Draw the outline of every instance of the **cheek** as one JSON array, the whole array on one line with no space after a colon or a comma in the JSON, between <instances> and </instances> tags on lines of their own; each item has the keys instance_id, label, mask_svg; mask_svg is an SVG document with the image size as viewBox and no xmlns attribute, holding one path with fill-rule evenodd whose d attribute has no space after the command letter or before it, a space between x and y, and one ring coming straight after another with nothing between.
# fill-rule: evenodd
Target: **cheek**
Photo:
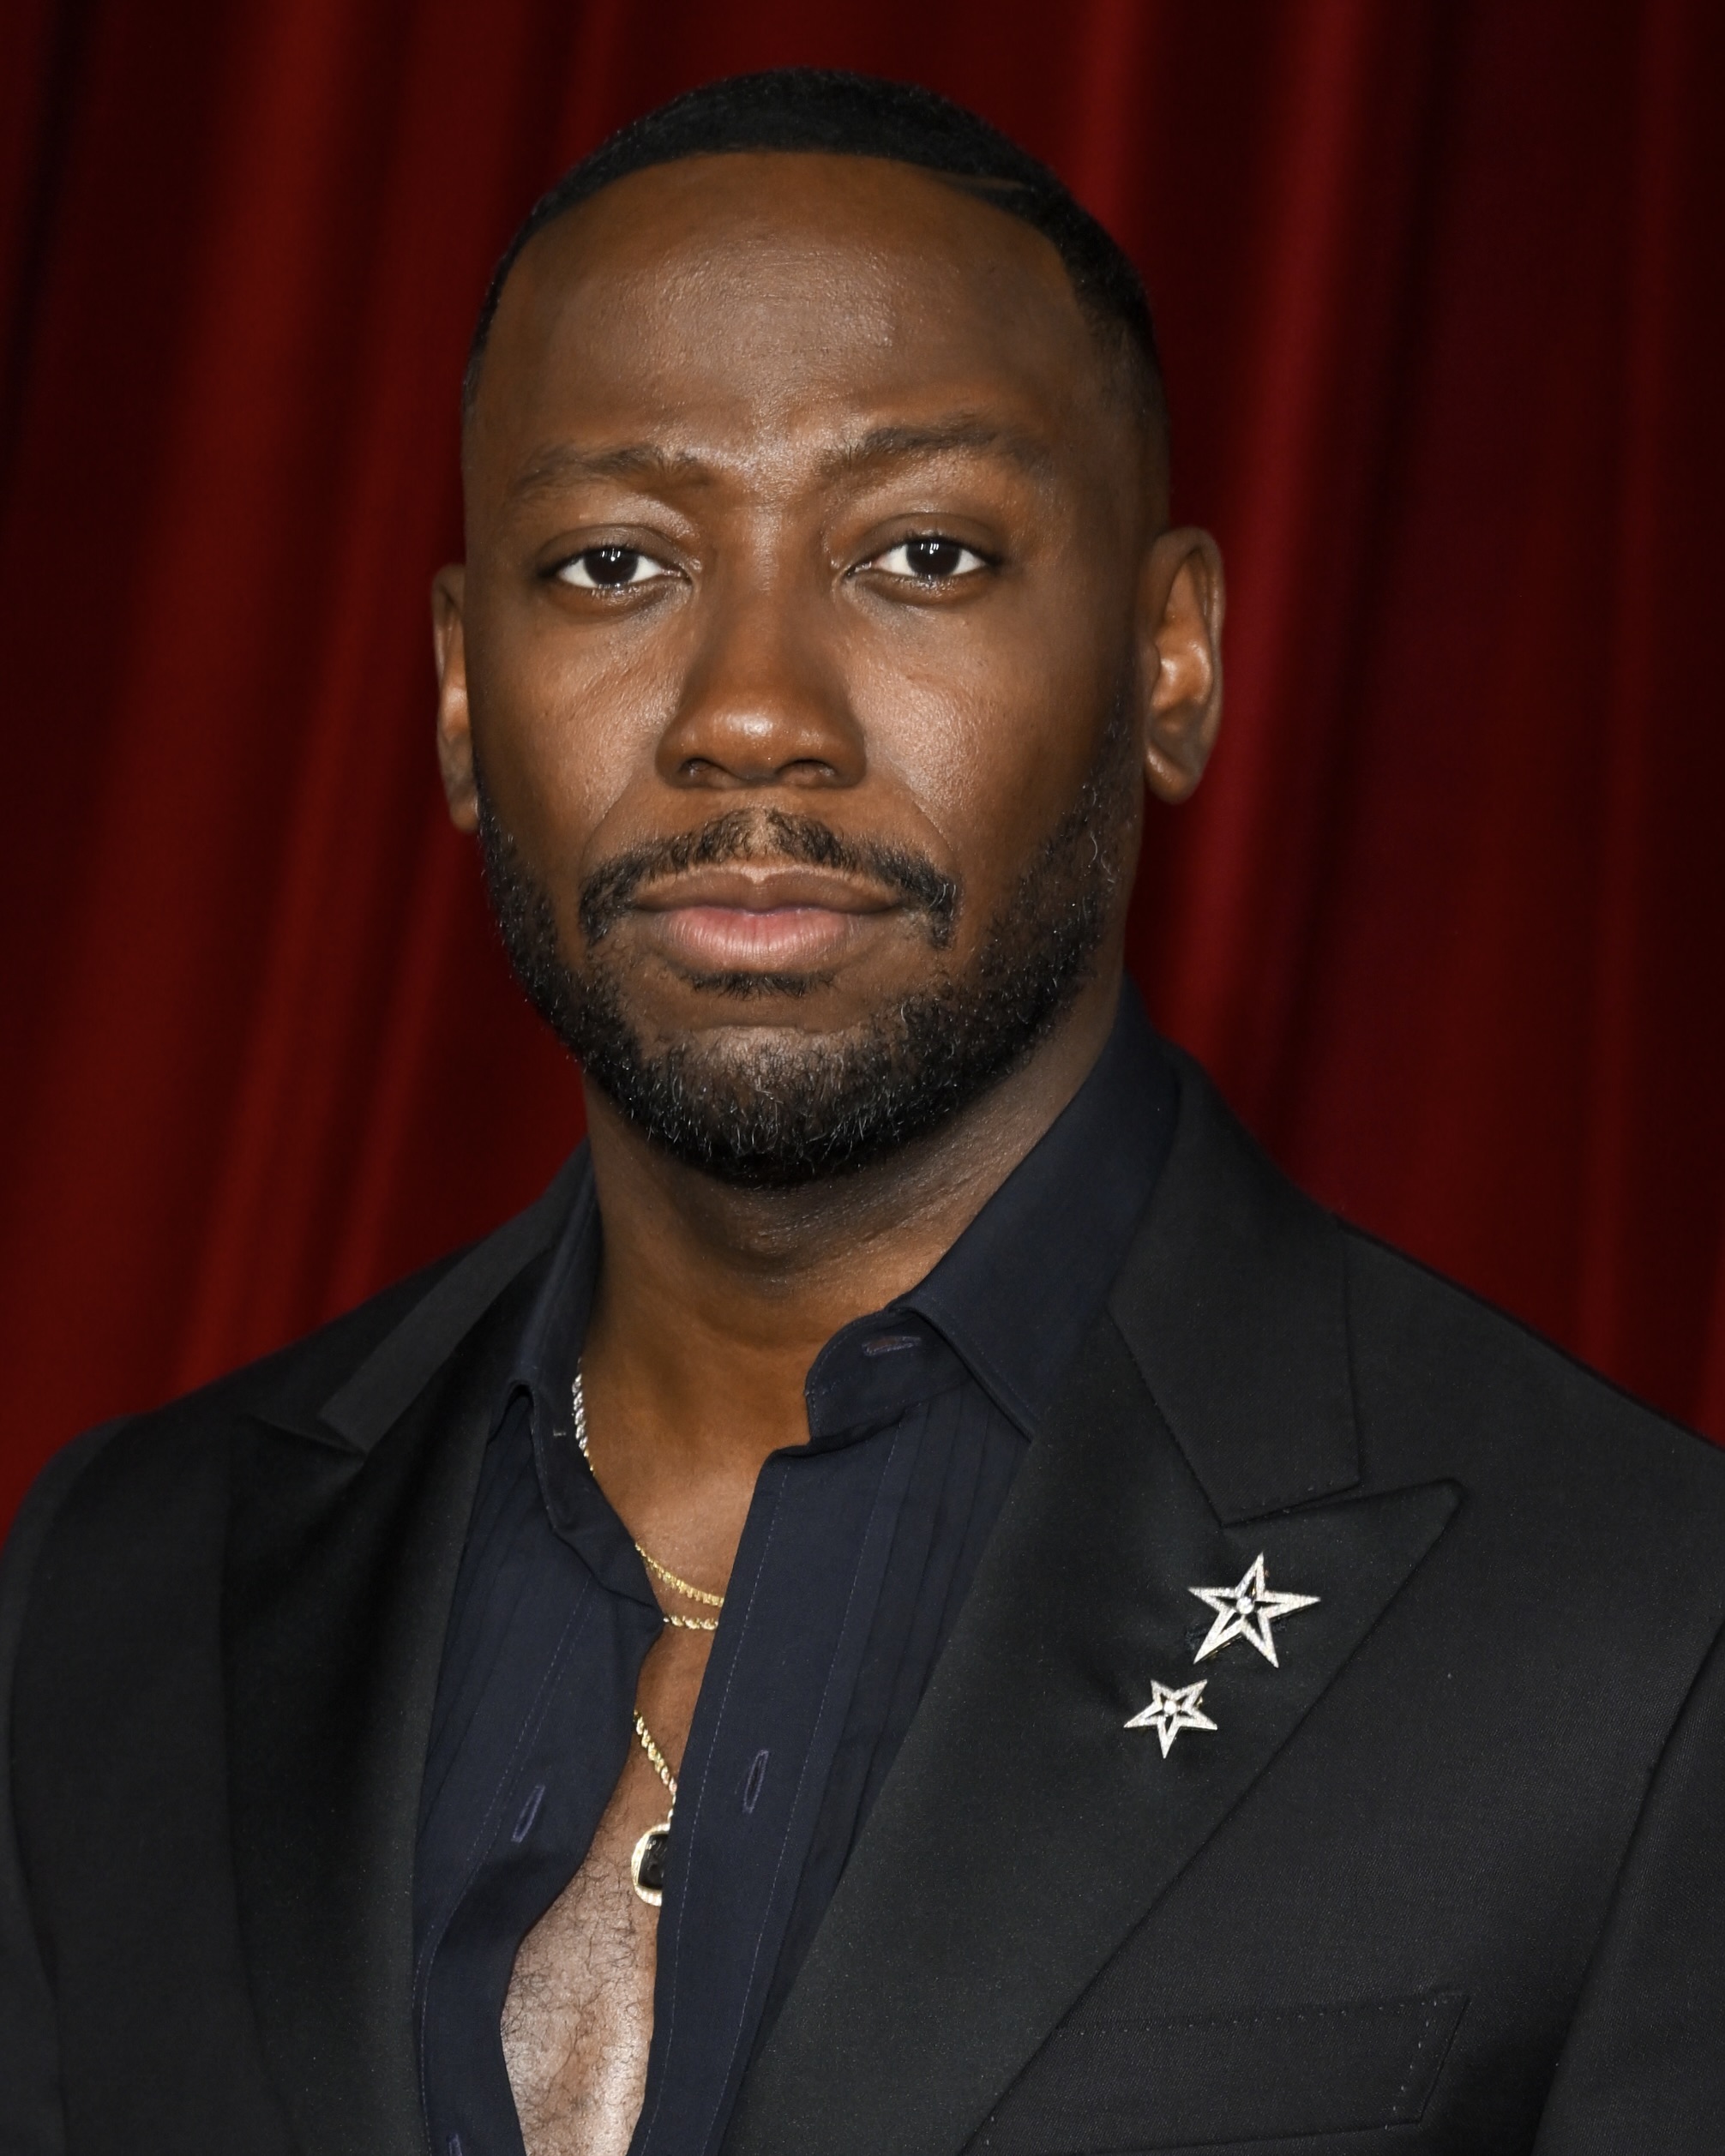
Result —
<instances>
[{"instance_id":1,"label":"cheek","mask_svg":"<svg viewBox=\"0 0 1725 2156\"><path fill-rule=\"evenodd\" d=\"M1073 802L1093 767L1114 700L1114 677L1097 665L1100 636L996 636L944 640L939 651L873 656L855 676L856 704L869 750L869 778L913 802L982 910L993 893L1005 891Z\"/></svg>"},{"instance_id":2,"label":"cheek","mask_svg":"<svg viewBox=\"0 0 1725 2156\"><path fill-rule=\"evenodd\" d=\"M652 764L653 745L676 698L676 665L663 639L580 636L561 623L535 619L532 608L518 608L514 620L482 610L469 642L469 689L477 759L498 814L553 888L606 850L608 829Z\"/></svg>"}]
</instances>

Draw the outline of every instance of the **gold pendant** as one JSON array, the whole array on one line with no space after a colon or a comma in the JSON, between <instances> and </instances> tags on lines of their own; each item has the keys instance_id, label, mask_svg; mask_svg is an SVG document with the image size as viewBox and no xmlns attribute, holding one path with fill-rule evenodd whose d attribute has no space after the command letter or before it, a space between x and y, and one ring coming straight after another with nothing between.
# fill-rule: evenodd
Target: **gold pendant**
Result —
<instances>
[{"instance_id":1,"label":"gold pendant","mask_svg":"<svg viewBox=\"0 0 1725 2156\"><path fill-rule=\"evenodd\" d=\"M634 1891L642 1901L655 1908L662 1905L665 1862L670 1825L669 1818L643 1833L634 1847L630 1868Z\"/></svg>"}]
</instances>

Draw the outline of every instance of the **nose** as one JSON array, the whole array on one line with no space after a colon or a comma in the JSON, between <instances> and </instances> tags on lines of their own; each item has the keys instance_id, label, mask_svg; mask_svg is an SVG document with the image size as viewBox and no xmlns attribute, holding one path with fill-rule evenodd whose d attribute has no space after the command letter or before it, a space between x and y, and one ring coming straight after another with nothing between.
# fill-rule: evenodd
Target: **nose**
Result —
<instances>
[{"instance_id":1,"label":"nose","mask_svg":"<svg viewBox=\"0 0 1725 2156\"><path fill-rule=\"evenodd\" d=\"M846 787L860 781L865 766L863 744L845 689L831 622L820 592L796 589L794 576L747 572L741 564L730 575L716 579L706 595L699 643L681 685L677 707L658 746L658 770L667 784L723 790L783 787Z\"/></svg>"}]
</instances>

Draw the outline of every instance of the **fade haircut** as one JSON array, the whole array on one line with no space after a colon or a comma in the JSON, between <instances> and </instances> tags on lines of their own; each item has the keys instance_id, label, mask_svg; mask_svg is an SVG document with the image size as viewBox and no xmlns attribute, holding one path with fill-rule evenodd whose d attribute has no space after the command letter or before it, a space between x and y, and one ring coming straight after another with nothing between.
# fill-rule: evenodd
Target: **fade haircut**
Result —
<instances>
[{"instance_id":1,"label":"fade haircut","mask_svg":"<svg viewBox=\"0 0 1725 2156\"><path fill-rule=\"evenodd\" d=\"M1058 252L1081 307L1108 346L1126 360L1139 412L1166 451L1167 414L1162 370L1150 308L1139 273L1120 245L1048 167L979 116L922 86L840 71L792 67L719 80L689 91L625 126L565 173L535 204L505 249L487 290L472 339L463 386L463 417L472 410L486 345L504 285L520 253L542 228L614 183L643 169L699 156L762 151L817 153L881 159L917 167L973 192L1042 233Z\"/></svg>"}]
</instances>

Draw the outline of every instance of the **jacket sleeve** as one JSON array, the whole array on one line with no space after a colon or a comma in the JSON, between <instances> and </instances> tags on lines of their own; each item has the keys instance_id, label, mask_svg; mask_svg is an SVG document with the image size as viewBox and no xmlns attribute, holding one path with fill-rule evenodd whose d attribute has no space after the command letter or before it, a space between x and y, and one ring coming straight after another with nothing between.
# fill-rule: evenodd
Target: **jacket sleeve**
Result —
<instances>
[{"instance_id":1,"label":"jacket sleeve","mask_svg":"<svg viewBox=\"0 0 1725 2156\"><path fill-rule=\"evenodd\" d=\"M1535 2156L1716 2156L1725 2143L1725 1633L1713 1645L1657 1765L1560 2063L1535 2147Z\"/></svg>"},{"instance_id":2,"label":"jacket sleeve","mask_svg":"<svg viewBox=\"0 0 1725 2156\"><path fill-rule=\"evenodd\" d=\"M14 1677L35 1564L69 1491L89 1461L120 1425L112 1422L89 1432L57 1454L30 1489L0 1555L0 2156L63 2156L65 2144L55 2003L31 1911L14 1815L11 1706Z\"/></svg>"}]
</instances>

